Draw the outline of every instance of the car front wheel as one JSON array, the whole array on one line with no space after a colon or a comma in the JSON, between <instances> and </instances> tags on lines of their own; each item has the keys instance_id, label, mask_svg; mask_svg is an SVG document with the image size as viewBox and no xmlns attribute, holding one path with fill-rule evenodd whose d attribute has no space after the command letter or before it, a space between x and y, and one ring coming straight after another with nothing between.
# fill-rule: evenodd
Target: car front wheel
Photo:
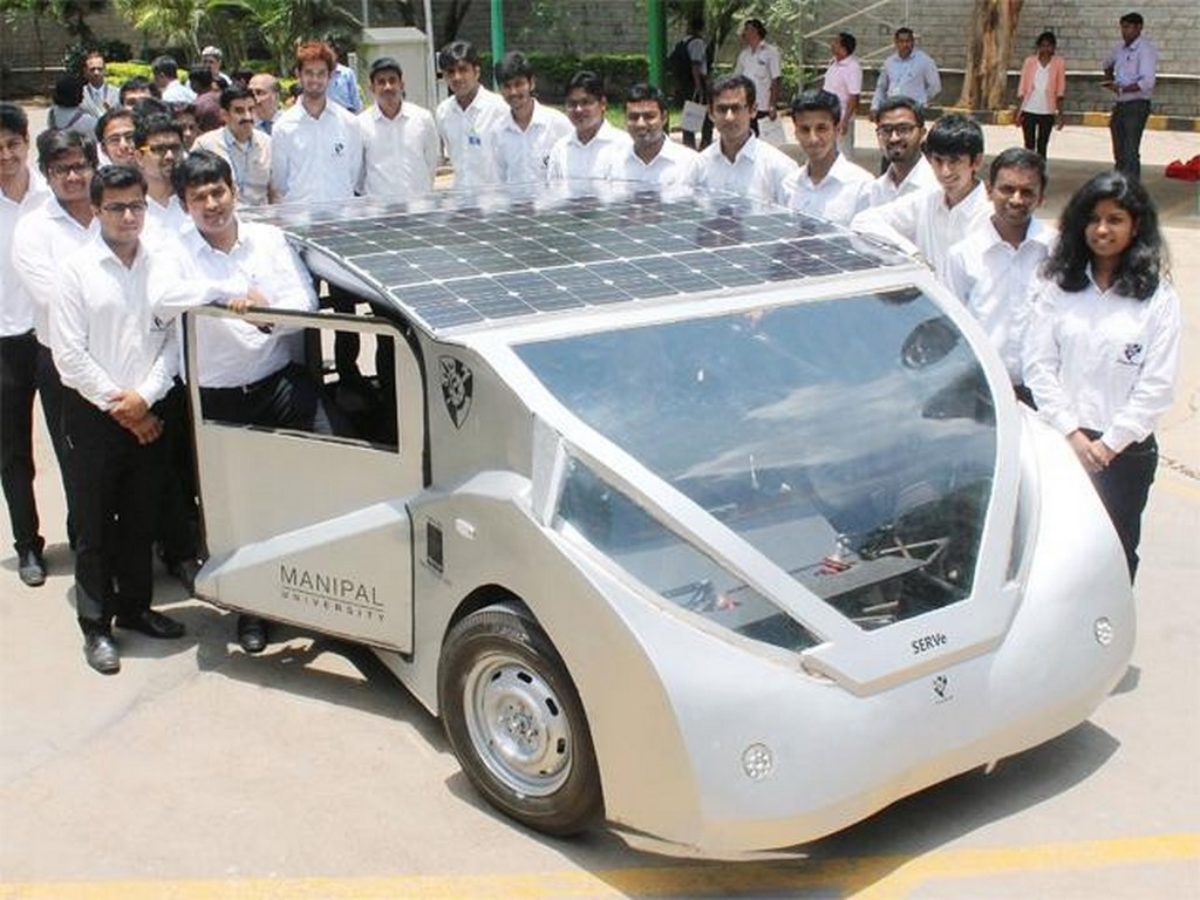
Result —
<instances>
[{"instance_id":1,"label":"car front wheel","mask_svg":"<svg viewBox=\"0 0 1200 900\"><path fill-rule=\"evenodd\" d=\"M603 807L598 770L584 711L568 672L548 638L535 623L506 606L492 606L466 616L451 629L444 644L439 667L439 701L446 734L469 779L492 805L529 827L560 837L583 831L602 817Z\"/></svg>"}]
</instances>

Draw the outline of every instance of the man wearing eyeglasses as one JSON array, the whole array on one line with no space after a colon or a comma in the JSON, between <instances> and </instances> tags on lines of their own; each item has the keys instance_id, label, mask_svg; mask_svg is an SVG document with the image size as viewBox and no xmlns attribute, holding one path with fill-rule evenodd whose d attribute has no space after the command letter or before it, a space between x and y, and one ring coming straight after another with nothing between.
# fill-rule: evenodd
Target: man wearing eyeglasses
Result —
<instances>
[{"instance_id":1,"label":"man wearing eyeglasses","mask_svg":"<svg viewBox=\"0 0 1200 900\"><path fill-rule=\"evenodd\" d=\"M136 119L135 140L137 147L137 162L147 184L147 207L144 238L152 246L157 247L165 241L178 238L181 231L190 221L174 191L171 178L175 165L185 154L182 130L173 117L165 113L156 113Z\"/></svg>"},{"instance_id":2,"label":"man wearing eyeglasses","mask_svg":"<svg viewBox=\"0 0 1200 900\"><path fill-rule=\"evenodd\" d=\"M99 118L110 109L119 106L119 87L106 83L106 62L104 56L96 51L87 54L83 66L83 74L85 81L83 101L81 105L85 112Z\"/></svg>"},{"instance_id":3,"label":"man wearing eyeglasses","mask_svg":"<svg viewBox=\"0 0 1200 900\"><path fill-rule=\"evenodd\" d=\"M69 543L75 545L75 532L70 492L67 488L67 448L61 428L62 384L50 351L50 312L58 302L60 277L64 260L98 231L88 193L97 162L96 147L90 137L75 132L45 131L37 137L38 163L53 196L19 219L13 235L12 261L17 277L27 292L33 306L35 336L39 344L37 354L37 386L51 439L63 479L68 508L67 531Z\"/></svg>"},{"instance_id":4,"label":"man wearing eyeglasses","mask_svg":"<svg viewBox=\"0 0 1200 900\"><path fill-rule=\"evenodd\" d=\"M876 119L876 133L880 148L888 164L886 170L871 184L868 195L868 206L883 205L907 194L937 187L938 183L932 168L922 152L926 133L924 116L920 105L909 97L897 96L884 100L879 107Z\"/></svg>"},{"instance_id":5,"label":"man wearing eyeglasses","mask_svg":"<svg viewBox=\"0 0 1200 900\"><path fill-rule=\"evenodd\" d=\"M562 137L551 147L547 176L549 181L594 178L599 176L601 156L612 148L623 149L631 145L631 139L627 133L612 126L606 120L607 101L603 77L590 71L581 71L573 75L568 84L565 105L568 117L573 127L573 132Z\"/></svg>"},{"instance_id":6,"label":"man wearing eyeglasses","mask_svg":"<svg viewBox=\"0 0 1200 900\"><path fill-rule=\"evenodd\" d=\"M117 163L136 165L137 146L135 138L134 117L131 109L118 106L103 114L97 122L95 130L96 143L98 147L98 167Z\"/></svg>"},{"instance_id":7,"label":"man wearing eyeglasses","mask_svg":"<svg viewBox=\"0 0 1200 900\"><path fill-rule=\"evenodd\" d=\"M152 549L165 464L162 413L158 405L171 389L179 364L173 324L154 317L145 290L152 260L141 240L147 207L147 183L139 169L118 164L98 170L88 192L100 231L64 262L58 302L50 312L53 354L64 384L63 427L68 443L68 486L78 531L75 572L77 617L85 638L84 653L89 666L103 674L114 674L120 670L120 652L112 633L112 625L163 640L182 637L184 625L150 608L152 593Z\"/></svg>"}]
</instances>

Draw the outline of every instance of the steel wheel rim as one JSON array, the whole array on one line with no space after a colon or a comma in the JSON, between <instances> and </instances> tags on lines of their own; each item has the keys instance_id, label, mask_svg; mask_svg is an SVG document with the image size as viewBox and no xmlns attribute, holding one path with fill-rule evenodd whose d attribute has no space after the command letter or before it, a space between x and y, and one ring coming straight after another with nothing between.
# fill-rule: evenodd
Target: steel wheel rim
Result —
<instances>
[{"instance_id":1,"label":"steel wheel rim","mask_svg":"<svg viewBox=\"0 0 1200 900\"><path fill-rule=\"evenodd\" d=\"M554 690L539 672L513 654L491 653L478 659L467 674L464 685L464 709L467 728L474 752L495 778L519 795L538 797L551 795L565 783L572 769L572 736L571 725L561 702Z\"/></svg>"}]
</instances>

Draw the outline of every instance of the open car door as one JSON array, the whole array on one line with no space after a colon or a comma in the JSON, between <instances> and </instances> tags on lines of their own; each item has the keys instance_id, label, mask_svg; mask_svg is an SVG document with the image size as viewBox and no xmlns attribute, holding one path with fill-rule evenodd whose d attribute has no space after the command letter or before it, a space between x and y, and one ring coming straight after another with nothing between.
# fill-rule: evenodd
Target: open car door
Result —
<instances>
[{"instance_id":1,"label":"open car door","mask_svg":"<svg viewBox=\"0 0 1200 900\"><path fill-rule=\"evenodd\" d=\"M230 608L402 652L412 650L412 531L407 500L423 488L425 444L422 377L418 359L398 327L382 319L284 312L254 312L241 317L258 327L294 331L297 358L303 357L304 336L309 347L331 343L335 332L357 332L367 352L374 343L380 370L371 381L378 386L364 417L363 397L322 383L321 388L338 436L231 423L206 417L197 378L188 379L207 560L196 581L197 595ZM198 370L197 317L235 315L223 309L207 307L187 312L184 331L187 372ZM320 364L309 366L314 378L322 379Z\"/></svg>"}]
</instances>

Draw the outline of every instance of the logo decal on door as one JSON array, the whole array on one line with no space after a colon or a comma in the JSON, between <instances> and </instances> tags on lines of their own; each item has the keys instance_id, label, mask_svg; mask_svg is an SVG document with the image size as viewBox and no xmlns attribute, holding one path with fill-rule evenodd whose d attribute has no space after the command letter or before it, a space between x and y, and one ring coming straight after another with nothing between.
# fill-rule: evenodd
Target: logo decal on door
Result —
<instances>
[{"instance_id":1,"label":"logo decal on door","mask_svg":"<svg viewBox=\"0 0 1200 900\"><path fill-rule=\"evenodd\" d=\"M456 428L461 428L469 416L473 393L473 375L470 369L459 360L450 356L439 356L441 371L441 388L448 414Z\"/></svg>"}]
</instances>

